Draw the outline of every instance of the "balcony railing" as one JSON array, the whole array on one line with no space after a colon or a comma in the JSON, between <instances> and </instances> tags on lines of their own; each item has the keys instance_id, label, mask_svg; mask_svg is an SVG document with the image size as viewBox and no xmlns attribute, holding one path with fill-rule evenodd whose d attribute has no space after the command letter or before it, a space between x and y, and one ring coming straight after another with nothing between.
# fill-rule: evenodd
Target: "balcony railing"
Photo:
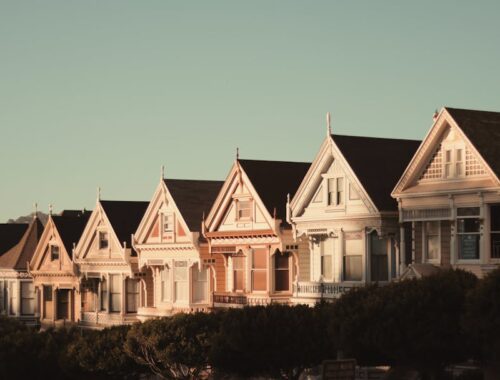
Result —
<instances>
[{"instance_id":1,"label":"balcony railing","mask_svg":"<svg viewBox=\"0 0 500 380\"><path fill-rule=\"evenodd\" d=\"M313 282L300 282L293 285L293 293L294 297L322 298L336 298L356 287L362 286L364 284L344 283L335 283Z\"/></svg>"},{"instance_id":2,"label":"balcony railing","mask_svg":"<svg viewBox=\"0 0 500 380\"><path fill-rule=\"evenodd\" d=\"M247 305L248 301L247 302L247 297L244 295L238 295L218 294L214 294L213 298L213 302L217 304L224 304L243 305Z\"/></svg>"}]
</instances>

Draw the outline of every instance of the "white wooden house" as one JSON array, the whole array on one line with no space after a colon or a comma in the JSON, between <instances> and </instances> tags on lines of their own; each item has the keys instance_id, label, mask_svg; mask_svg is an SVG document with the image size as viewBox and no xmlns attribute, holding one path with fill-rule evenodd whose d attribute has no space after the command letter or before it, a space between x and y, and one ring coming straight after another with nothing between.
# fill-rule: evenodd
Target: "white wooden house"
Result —
<instances>
[{"instance_id":1,"label":"white wooden house","mask_svg":"<svg viewBox=\"0 0 500 380\"><path fill-rule=\"evenodd\" d=\"M145 274L140 283L146 294L145 301L138 310L139 319L169 315L181 311L188 311L206 310L212 306L212 293L215 281L215 259L208 256L208 244L201 233L203 215L209 211L222 185L221 181L166 179L162 178L154 194L134 236L133 245L138 254L138 266Z\"/></svg>"},{"instance_id":2,"label":"white wooden house","mask_svg":"<svg viewBox=\"0 0 500 380\"><path fill-rule=\"evenodd\" d=\"M397 204L390 196L391 189L410 160L419 145L418 141L394 139L333 135L328 131L318 153L295 195L289 204L288 218L294 229L294 237L308 240L309 249L300 252L298 272L294 281L293 302L311 304L321 299L332 299L353 287L373 282L387 282L398 276L398 213Z\"/></svg>"},{"instance_id":3,"label":"white wooden house","mask_svg":"<svg viewBox=\"0 0 500 380\"><path fill-rule=\"evenodd\" d=\"M78 267L81 295L81 324L89 326L103 326L117 324L131 323L137 321L137 310L145 298L145 293L140 291L140 280L143 275L138 268L138 260L137 255L132 246L131 239L146 211L149 202L98 200L74 252L74 260Z\"/></svg>"},{"instance_id":4,"label":"white wooden house","mask_svg":"<svg viewBox=\"0 0 500 380\"><path fill-rule=\"evenodd\" d=\"M433 272L437 268L452 267L470 270L480 277L500 264L500 113L449 108L444 108L435 115L433 125L391 194L399 203L399 219L402 239L401 246L402 267L406 270L401 277L418 277Z\"/></svg>"},{"instance_id":5,"label":"white wooden house","mask_svg":"<svg viewBox=\"0 0 500 380\"><path fill-rule=\"evenodd\" d=\"M34 324L38 322L36 310L36 296L32 279L28 272L27 263L32 257L43 229L43 226L35 213L33 220L28 224L0 224L0 315L4 315L18 319L28 324Z\"/></svg>"}]
</instances>

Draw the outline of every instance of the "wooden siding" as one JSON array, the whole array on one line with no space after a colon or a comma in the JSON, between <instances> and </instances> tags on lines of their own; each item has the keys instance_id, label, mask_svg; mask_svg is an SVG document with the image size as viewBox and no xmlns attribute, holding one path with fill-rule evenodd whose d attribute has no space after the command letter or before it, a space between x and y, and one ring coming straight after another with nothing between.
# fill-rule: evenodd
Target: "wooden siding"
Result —
<instances>
[{"instance_id":1,"label":"wooden siding","mask_svg":"<svg viewBox=\"0 0 500 380\"><path fill-rule=\"evenodd\" d=\"M299 248L298 252L299 258L299 275L298 281L310 281L310 257L309 242L307 238L302 238L297 241Z\"/></svg>"}]
</instances>

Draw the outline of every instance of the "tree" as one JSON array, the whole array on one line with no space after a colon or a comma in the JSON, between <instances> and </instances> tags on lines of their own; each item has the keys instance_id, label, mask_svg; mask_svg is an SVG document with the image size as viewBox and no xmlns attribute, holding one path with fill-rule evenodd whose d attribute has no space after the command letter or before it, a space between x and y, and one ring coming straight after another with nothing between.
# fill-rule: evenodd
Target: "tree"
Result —
<instances>
[{"instance_id":1,"label":"tree","mask_svg":"<svg viewBox=\"0 0 500 380\"><path fill-rule=\"evenodd\" d=\"M138 363L149 367L152 372L166 379L193 379L197 378L210 370L208 355L212 338L218 328L218 312L211 313L179 314L172 317L150 320L140 324L134 325L128 333L125 348L126 353Z\"/></svg>"},{"instance_id":2,"label":"tree","mask_svg":"<svg viewBox=\"0 0 500 380\"><path fill-rule=\"evenodd\" d=\"M302 305L294 307L276 304L268 306L246 307L242 309L231 309L226 311L221 318L220 329L213 342L210 358L216 370L223 372L244 376L280 376L286 379L295 379L299 377L303 369L320 363L328 354L328 341L325 336L326 323L321 319L325 316L321 307L311 308Z\"/></svg>"},{"instance_id":3,"label":"tree","mask_svg":"<svg viewBox=\"0 0 500 380\"><path fill-rule=\"evenodd\" d=\"M475 287L477 279L473 274L460 270L447 270L440 273L417 280L409 280L390 284L383 287L372 286L345 294L332 308L332 319L329 330L330 334L337 340L337 348L354 357L363 364L386 364L416 368L426 377L432 378L438 375L447 364L467 359L472 355L472 346L461 326L461 316L464 312L466 293Z\"/></svg>"}]
</instances>

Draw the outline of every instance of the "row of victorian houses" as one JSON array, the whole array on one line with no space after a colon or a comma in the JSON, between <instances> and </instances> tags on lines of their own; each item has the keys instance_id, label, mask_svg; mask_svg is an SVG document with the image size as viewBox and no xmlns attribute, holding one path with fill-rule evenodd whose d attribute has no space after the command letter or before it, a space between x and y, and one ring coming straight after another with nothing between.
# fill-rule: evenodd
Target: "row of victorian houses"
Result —
<instances>
[{"instance_id":1,"label":"row of victorian houses","mask_svg":"<svg viewBox=\"0 0 500 380\"><path fill-rule=\"evenodd\" d=\"M150 202L101 200L99 195L93 211L66 210L58 215L50 215L44 227L36 215L30 224L0 224L0 313L43 325L77 322L90 327L120 324L181 312L274 303L314 303L322 299L333 299L352 288L373 282L384 283L397 279L420 277L447 268L464 268L481 277L500 263L500 113L444 108L434 118L433 126L423 141L332 135L329 130L312 163L235 159L225 181L163 179L163 174Z\"/></svg>"}]
</instances>

